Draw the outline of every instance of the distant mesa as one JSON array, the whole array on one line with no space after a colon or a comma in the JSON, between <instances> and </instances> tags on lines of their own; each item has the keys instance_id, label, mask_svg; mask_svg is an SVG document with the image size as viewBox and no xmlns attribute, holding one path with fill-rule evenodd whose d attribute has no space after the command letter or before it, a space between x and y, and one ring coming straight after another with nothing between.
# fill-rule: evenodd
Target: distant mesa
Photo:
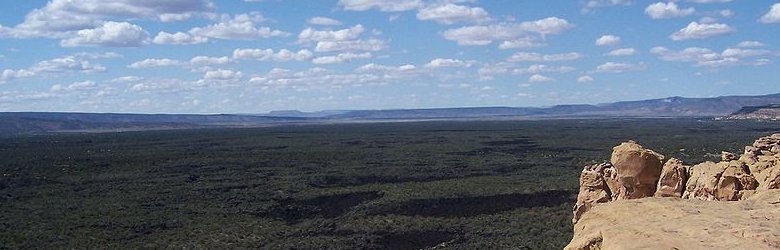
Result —
<instances>
[{"instance_id":1,"label":"distant mesa","mask_svg":"<svg viewBox=\"0 0 780 250\"><path fill-rule=\"evenodd\" d=\"M615 147L610 161L584 167L580 177L580 190L573 211L574 236L567 249L780 249L780 133L758 138L752 145L746 146L742 155L722 151L720 162L704 162L690 166L678 159L665 157L630 140Z\"/></svg>"},{"instance_id":2,"label":"distant mesa","mask_svg":"<svg viewBox=\"0 0 780 250\"><path fill-rule=\"evenodd\" d=\"M769 104L771 105L755 106L750 106L744 107L738 111L727 116L719 118L721 119L730 120L771 120L776 121L780 120L780 104Z\"/></svg>"}]
</instances>

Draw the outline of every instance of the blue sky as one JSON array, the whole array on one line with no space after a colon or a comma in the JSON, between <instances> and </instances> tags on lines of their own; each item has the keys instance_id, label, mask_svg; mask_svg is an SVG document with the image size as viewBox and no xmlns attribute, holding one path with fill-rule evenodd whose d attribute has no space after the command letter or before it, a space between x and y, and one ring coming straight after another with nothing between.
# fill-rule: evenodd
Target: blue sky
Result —
<instances>
[{"instance_id":1,"label":"blue sky","mask_svg":"<svg viewBox=\"0 0 780 250\"><path fill-rule=\"evenodd\" d=\"M780 53L780 1L751 0L689 0L667 1L597 0L568 1L514 0L222 0L34 0L0 2L0 111L58 111L160 113L258 113L276 110L304 110L419 108L489 106L543 106L559 104L587 104L677 96L698 97L780 93L777 76Z\"/></svg>"}]
</instances>

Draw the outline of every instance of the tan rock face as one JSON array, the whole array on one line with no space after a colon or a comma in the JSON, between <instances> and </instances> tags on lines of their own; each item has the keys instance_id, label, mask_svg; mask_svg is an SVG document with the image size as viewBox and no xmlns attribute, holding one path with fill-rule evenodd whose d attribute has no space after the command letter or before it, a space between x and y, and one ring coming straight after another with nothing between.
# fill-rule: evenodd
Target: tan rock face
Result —
<instances>
[{"instance_id":1,"label":"tan rock face","mask_svg":"<svg viewBox=\"0 0 780 250\"><path fill-rule=\"evenodd\" d=\"M663 166L654 197L681 197L685 189L688 176L688 166L685 166L681 160L673 158L670 158Z\"/></svg>"},{"instance_id":2,"label":"tan rock face","mask_svg":"<svg viewBox=\"0 0 780 250\"><path fill-rule=\"evenodd\" d=\"M572 250L597 249L699 249L707 250L716 249L780 249L780 190L762 190L745 200L733 202L712 202L674 198L651 198L613 202L595 207L583 216L575 226L573 240L563 249Z\"/></svg>"},{"instance_id":3,"label":"tan rock face","mask_svg":"<svg viewBox=\"0 0 780 250\"><path fill-rule=\"evenodd\" d=\"M721 163L705 162L689 167L679 160L673 158L662 164L664 157L632 141L614 147L610 163L587 166L580 175L580 192L574 211L575 237L565 249L723 249L727 248L746 249L780 249L780 216L780 190L769 189L780 189L780 133L757 139L740 157L725 151L721 154ZM706 205L715 201L732 201L734 205ZM637 199L654 195L660 198ZM659 197L681 197L681 199Z\"/></svg>"},{"instance_id":4,"label":"tan rock face","mask_svg":"<svg viewBox=\"0 0 780 250\"><path fill-rule=\"evenodd\" d=\"M573 223L576 223L580 216L592 208L596 203L605 203L611 201L611 195L604 179L604 170L612 167L612 165L608 163L604 163L587 166L582 171L580 178L580 188L576 203L573 210L574 215L573 218Z\"/></svg>"},{"instance_id":5,"label":"tan rock face","mask_svg":"<svg viewBox=\"0 0 780 250\"><path fill-rule=\"evenodd\" d=\"M661 173L664 156L645 148L633 141L629 141L614 147L610 162L614 165L615 172L612 179L616 181L615 186L610 186L613 200L634 199L653 196Z\"/></svg>"},{"instance_id":6,"label":"tan rock face","mask_svg":"<svg viewBox=\"0 0 780 250\"><path fill-rule=\"evenodd\" d=\"M685 190L681 198L688 199L711 200L717 200L716 192L718 184L726 166L709 161L693 166L691 170L690 176L687 182Z\"/></svg>"}]
</instances>

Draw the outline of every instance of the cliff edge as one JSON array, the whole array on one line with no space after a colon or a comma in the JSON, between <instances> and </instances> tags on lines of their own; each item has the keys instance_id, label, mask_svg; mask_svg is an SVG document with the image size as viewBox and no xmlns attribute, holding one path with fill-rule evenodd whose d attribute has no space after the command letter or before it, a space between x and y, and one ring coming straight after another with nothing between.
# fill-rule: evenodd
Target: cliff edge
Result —
<instances>
[{"instance_id":1,"label":"cliff edge","mask_svg":"<svg viewBox=\"0 0 780 250\"><path fill-rule=\"evenodd\" d=\"M707 162L689 166L677 159L665 157L632 141L622 143L614 148L610 162L586 166L580 177L580 192L573 210L574 237L566 249L780 249L780 165L780 133L757 139L752 145L745 147L745 152L740 156L727 152L722 152L721 163Z\"/></svg>"}]
</instances>

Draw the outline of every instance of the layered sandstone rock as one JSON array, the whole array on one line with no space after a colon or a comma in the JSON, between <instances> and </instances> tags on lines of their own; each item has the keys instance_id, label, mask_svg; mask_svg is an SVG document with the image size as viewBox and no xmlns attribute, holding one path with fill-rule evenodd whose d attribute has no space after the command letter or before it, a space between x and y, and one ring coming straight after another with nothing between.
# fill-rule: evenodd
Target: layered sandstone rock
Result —
<instances>
[{"instance_id":1,"label":"layered sandstone rock","mask_svg":"<svg viewBox=\"0 0 780 250\"><path fill-rule=\"evenodd\" d=\"M683 193L685 190L686 184L688 177L688 171L689 167L685 166L681 160L674 158L670 158L663 166L654 197L682 197Z\"/></svg>"},{"instance_id":2,"label":"layered sandstone rock","mask_svg":"<svg viewBox=\"0 0 780 250\"><path fill-rule=\"evenodd\" d=\"M612 193L612 200L634 199L653 196L661 173L664 156L645 148L633 141L628 141L614 147L610 162L614 167L614 172L609 178L615 181L607 181Z\"/></svg>"},{"instance_id":3,"label":"layered sandstone rock","mask_svg":"<svg viewBox=\"0 0 780 250\"><path fill-rule=\"evenodd\" d=\"M780 249L780 191L770 189L780 189L780 133L769 136L759 138L739 156L725 151L721 153L721 163L705 162L689 167L679 160L672 158L664 163L664 156L645 148L633 141L626 142L614 147L610 163L597 164L585 167L580 178L580 192L574 210L575 237L566 249L673 249L683 247L692 249L725 248L756 249ZM722 242L709 241L710 237L720 237L724 234ZM718 203L709 201L739 201L732 203ZM708 241L701 241L699 236L707 237ZM639 199L653 196L658 198Z\"/></svg>"}]
</instances>

